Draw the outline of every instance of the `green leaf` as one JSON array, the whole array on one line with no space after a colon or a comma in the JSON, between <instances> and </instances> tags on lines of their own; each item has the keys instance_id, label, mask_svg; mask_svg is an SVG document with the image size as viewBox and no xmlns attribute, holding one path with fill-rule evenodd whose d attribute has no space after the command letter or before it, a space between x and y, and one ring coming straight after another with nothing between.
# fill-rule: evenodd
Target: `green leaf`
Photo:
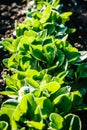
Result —
<instances>
[{"instance_id":1,"label":"green leaf","mask_svg":"<svg viewBox=\"0 0 87 130\"><path fill-rule=\"evenodd\" d=\"M31 30L27 31L25 31L24 34L24 36L31 37L33 36L34 37L38 36L37 35L37 33L35 31Z\"/></svg>"},{"instance_id":2,"label":"green leaf","mask_svg":"<svg viewBox=\"0 0 87 130\"><path fill-rule=\"evenodd\" d=\"M35 49L32 51L32 55L34 58L43 62L47 62L45 60L45 58L41 50L37 49Z\"/></svg>"},{"instance_id":3,"label":"green leaf","mask_svg":"<svg viewBox=\"0 0 87 130\"><path fill-rule=\"evenodd\" d=\"M65 12L61 14L60 15L60 16L62 20L63 25L66 21L69 21L69 16L73 15L72 14L72 12Z\"/></svg>"},{"instance_id":4,"label":"green leaf","mask_svg":"<svg viewBox=\"0 0 87 130\"><path fill-rule=\"evenodd\" d=\"M17 92L7 91L0 91L0 94L9 96L16 97L18 96Z\"/></svg>"},{"instance_id":5,"label":"green leaf","mask_svg":"<svg viewBox=\"0 0 87 130\"><path fill-rule=\"evenodd\" d=\"M44 23L49 19L51 12L52 7L49 5L44 9L44 11L42 13L42 17L40 21L42 23Z\"/></svg>"},{"instance_id":6,"label":"green leaf","mask_svg":"<svg viewBox=\"0 0 87 130\"><path fill-rule=\"evenodd\" d=\"M51 0L54 2L52 4L54 8L55 6L55 9L58 5L60 1L61 0Z\"/></svg>"},{"instance_id":7,"label":"green leaf","mask_svg":"<svg viewBox=\"0 0 87 130\"><path fill-rule=\"evenodd\" d=\"M44 45L43 52L44 50L44 55L46 58L49 66L49 63L51 65L55 58L56 52L56 47L52 44L46 44L48 45Z\"/></svg>"},{"instance_id":8,"label":"green leaf","mask_svg":"<svg viewBox=\"0 0 87 130\"><path fill-rule=\"evenodd\" d=\"M67 72L66 71L62 71L64 72L60 72L57 76L54 77L54 81L58 82L59 84L63 84L64 82L65 76L66 78Z\"/></svg>"},{"instance_id":9,"label":"green leaf","mask_svg":"<svg viewBox=\"0 0 87 130\"><path fill-rule=\"evenodd\" d=\"M38 105L36 109L35 108L34 117L34 121L42 122L43 120L43 118L40 106Z\"/></svg>"},{"instance_id":10,"label":"green leaf","mask_svg":"<svg viewBox=\"0 0 87 130\"><path fill-rule=\"evenodd\" d=\"M3 111L5 108L8 109L15 109L18 104L18 101L14 99L9 99L3 103L2 106Z\"/></svg>"},{"instance_id":11,"label":"green leaf","mask_svg":"<svg viewBox=\"0 0 87 130\"><path fill-rule=\"evenodd\" d=\"M35 34L31 35L30 34L30 33L34 33L33 32L29 32L29 33L30 36L25 36L21 38L20 44L18 45L22 46L24 44L28 44L28 45L32 43L35 39ZM27 33L27 35L29 34L28 33L27 31L26 33L25 31L25 35Z\"/></svg>"},{"instance_id":12,"label":"green leaf","mask_svg":"<svg viewBox=\"0 0 87 130\"><path fill-rule=\"evenodd\" d=\"M70 87L67 86L65 87L60 88L57 92L52 95L51 94L51 99L52 101L58 97L59 96L63 94L66 94L70 92Z\"/></svg>"},{"instance_id":13,"label":"green leaf","mask_svg":"<svg viewBox=\"0 0 87 130\"><path fill-rule=\"evenodd\" d=\"M41 96L43 97L37 98L36 97L36 102L39 107L40 107L42 114L42 115L44 119L48 117L52 111L52 105L50 100L45 97Z\"/></svg>"},{"instance_id":14,"label":"green leaf","mask_svg":"<svg viewBox=\"0 0 87 130\"><path fill-rule=\"evenodd\" d=\"M82 128L81 124L81 120L80 120L79 116L73 114L69 114L64 117L65 119L66 125L66 129L64 130L81 130Z\"/></svg>"},{"instance_id":15,"label":"green leaf","mask_svg":"<svg viewBox=\"0 0 87 130\"><path fill-rule=\"evenodd\" d=\"M45 84L47 85L43 87L46 88L50 94L52 94L59 90L60 86L59 83L58 83L54 81L55 82L51 82L47 84Z\"/></svg>"},{"instance_id":16,"label":"green leaf","mask_svg":"<svg viewBox=\"0 0 87 130\"><path fill-rule=\"evenodd\" d=\"M36 39L38 40L42 40L42 39L46 38L47 34L47 29L43 29L42 31L38 32L38 35Z\"/></svg>"},{"instance_id":17,"label":"green leaf","mask_svg":"<svg viewBox=\"0 0 87 130\"><path fill-rule=\"evenodd\" d=\"M12 53L14 52L14 48L12 44L12 42L15 40L11 38L6 38L6 39L2 41L3 46L9 51Z\"/></svg>"},{"instance_id":18,"label":"green leaf","mask_svg":"<svg viewBox=\"0 0 87 130\"><path fill-rule=\"evenodd\" d=\"M45 29L47 29L47 34L50 35L55 31L55 25L52 23L45 23L44 26Z\"/></svg>"},{"instance_id":19,"label":"green leaf","mask_svg":"<svg viewBox=\"0 0 87 130\"><path fill-rule=\"evenodd\" d=\"M6 121L9 125L8 124L8 129L5 130L10 130L12 127L12 116L18 104L18 102L14 99L9 99L3 103L1 107L0 114L0 121Z\"/></svg>"},{"instance_id":20,"label":"green leaf","mask_svg":"<svg viewBox=\"0 0 87 130\"><path fill-rule=\"evenodd\" d=\"M34 112L36 108L37 105L36 104L35 99L33 95L34 94L28 93L30 94L26 94L21 100L21 101L17 107L15 111L13 116L14 120L20 122L21 121L22 122L26 121L26 116L29 120L33 120L34 118Z\"/></svg>"},{"instance_id":21,"label":"green leaf","mask_svg":"<svg viewBox=\"0 0 87 130\"><path fill-rule=\"evenodd\" d=\"M74 62L78 61L80 55L78 51L78 49L76 49L76 48L71 46L70 44L66 42L66 44L64 48L65 48L64 52L65 51L66 58L68 59L68 62L72 63L76 63Z\"/></svg>"},{"instance_id":22,"label":"green leaf","mask_svg":"<svg viewBox=\"0 0 87 130\"><path fill-rule=\"evenodd\" d=\"M4 121L0 121L0 130L7 130L8 126L8 123Z\"/></svg>"},{"instance_id":23,"label":"green leaf","mask_svg":"<svg viewBox=\"0 0 87 130\"><path fill-rule=\"evenodd\" d=\"M39 88L39 83L32 78L26 78L27 83L31 85L31 86L35 88Z\"/></svg>"},{"instance_id":24,"label":"green leaf","mask_svg":"<svg viewBox=\"0 0 87 130\"><path fill-rule=\"evenodd\" d=\"M75 107L82 104L83 100L83 98L82 94L78 91L75 91L71 93L72 99L72 103L74 107Z\"/></svg>"},{"instance_id":25,"label":"green leaf","mask_svg":"<svg viewBox=\"0 0 87 130\"><path fill-rule=\"evenodd\" d=\"M40 20L36 19L33 19L32 17L32 22L33 30L37 32L40 30L40 26L41 26Z\"/></svg>"},{"instance_id":26,"label":"green leaf","mask_svg":"<svg viewBox=\"0 0 87 130\"><path fill-rule=\"evenodd\" d=\"M18 36L18 37L24 34L25 31L28 30L28 29L31 25L31 21L30 20L26 20L26 21L23 22L25 23L18 24L16 28L16 36Z\"/></svg>"},{"instance_id":27,"label":"green leaf","mask_svg":"<svg viewBox=\"0 0 87 130\"><path fill-rule=\"evenodd\" d=\"M26 122L29 127L30 129L30 127L33 128L40 130L42 130L44 128L45 124L41 122L31 121L26 121L25 124Z\"/></svg>"},{"instance_id":28,"label":"green leaf","mask_svg":"<svg viewBox=\"0 0 87 130\"><path fill-rule=\"evenodd\" d=\"M55 107L57 107L57 109L58 113L64 115L70 111L72 106L72 103L70 98L70 94L63 94L55 98L53 102Z\"/></svg>"},{"instance_id":29,"label":"green leaf","mask_svg":"<svg viewBox=\"0 0 87 130\"><path fill-rule=\"evenodd\" d=\"M22 55L20 55L16 53L14 53L10 58L6 59L3 60L3 62L6 66L7 68L14 69L18 69L19 60L21 59Z\"/></svg>"},{"instance_id":30,"label":"green leaf","mask_svg":"<svg viewBox=\"0 0 87 130\"><path fill-rule=\"evenodd\" d=\"M51 121L49 125L50 125L49 129L52 130L61 130L63 128L64 124L64 120L62 116L58 114L54 113L51 113L50 116L50 121ZM67 130L68 130L68 129L67 128Z\"/></svg>"},{"instance_id":31,"label":"green leaf","mask_svg":"<svg viewBox=\"0 0 87 130\"><path fill-rule=\"evenodd\" d=\"M57 59L59 63L58 66L59 67L62 65L65 59L65 54L60 50L58 50L57 53Z\"/></svg>"},{"instance_id":32,"label":"green leaf","mask_svg":"<svg viewBox=\"0 0 87 130\"><path fill-rule=\"evenodd\" d=\"M19 89L17 85L17 81L12 78L13 77L7 76L6 78L6 82L7 86L13 90L14 91L20 90Z\"/></svg>"}]
</instances>

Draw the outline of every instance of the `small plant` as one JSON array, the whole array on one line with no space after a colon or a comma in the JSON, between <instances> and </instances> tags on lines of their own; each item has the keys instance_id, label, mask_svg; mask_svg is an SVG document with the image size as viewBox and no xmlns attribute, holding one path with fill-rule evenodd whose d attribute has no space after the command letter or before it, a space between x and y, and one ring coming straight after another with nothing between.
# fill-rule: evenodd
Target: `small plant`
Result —
<instances>
[{"instance_id":1,"label":"small plant","mask_svg":"<svg viewBox=\"0 0 87 130\"><path fill-rule=\"evenodd\" d=\"M9 58L2 60L5 66L12 71L12 75L5 75L6 81L6 87L5 91L0 92L0 94L9 96L9 99L2 103L0 113L0 129L7 130L81 130L82 126L79 116L75 115L74 112L82 110L87 110L87 105L83 101L83 96L87 90L85 84L87 80L87 64L85 60L78 50L70 44L67 40L69 33L73 33L76 29L69 29L65 24L70 18L72 12L68 12L62 13L61 9L62 5L59 4L59 0L46 0L48 1L40 0L42 1L35 0L35 7L28 10L26 19L23 23L17 24L15 29L16 33L16 39L11 38L7 38L2 41L2 46L3 44L4 49L8 50L11 55ZM84 86L82 84L84 80Z\"/></svg>"}]
</instances>

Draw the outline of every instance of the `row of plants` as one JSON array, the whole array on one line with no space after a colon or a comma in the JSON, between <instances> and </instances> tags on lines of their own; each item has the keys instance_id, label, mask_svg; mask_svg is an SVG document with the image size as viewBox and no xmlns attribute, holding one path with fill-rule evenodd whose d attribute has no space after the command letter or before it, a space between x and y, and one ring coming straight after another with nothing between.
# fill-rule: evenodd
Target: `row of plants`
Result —
<instances>
[{"instance_id":1,"label":"row of plants","mask_svg":"<svg viewBox=\"0 0 87 130\"><path fill-rule=\"evenodd\" d=\"M2 41L2 45L4 49L9 51L10 57L3 60L3 64L11 71L11 75L7 74L3 76L6 80L6 86L5 91L1 91L0 94L5 95L9 97L6 101L1 103L0 118L0 129L5 130L82 130L82 125L80 117L74 114L79 111L87 110L87 104L84 103L84 96L87 90L86 84L87 78L87 67L86 56L81 55L81 53L67 41L68 34L73 33L76 29L71 29L66 26L66 22L69 21L72 12L62 12L62 6L59 2L59 0L35 0L33 8L29 8L27 12L27 16L23 23L15 23L15 28L16 38L7 38Z\"/></svg>"}]
</instances>

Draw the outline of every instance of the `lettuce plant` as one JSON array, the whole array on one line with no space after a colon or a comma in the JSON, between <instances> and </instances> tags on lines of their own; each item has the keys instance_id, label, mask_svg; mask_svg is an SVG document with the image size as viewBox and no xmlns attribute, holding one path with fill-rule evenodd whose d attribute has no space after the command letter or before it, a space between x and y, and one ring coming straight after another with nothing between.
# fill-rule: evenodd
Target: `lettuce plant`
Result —
<instances>
[{"instance_id":1,"label":"lettuce plant","mask_svg":"<svg viewBox=\"0 0 87 130\"><path fill-rule=\"evenodd\" d=\"M83 87L81 80L82 80L86 83L87 76L86 71L87 73L87 66L85 61L86 57L84 59L79 51L68 42L67 37L68 39L68 34L75 31L75 29L69 29L65 24L70 18L71 12L66 12L62 13L61 6L63 5L59 4L59 0L45 0L47 1L41 0L35 0L35 6L27 11L27 16L23 23L17 24L15 30L16 34L16 38L7 38L2 41L2 46L3 44L4 49L8 50L10 54L10 57L3 60L5 66L12 71L12 75L3 75L6 79L6 87L5 91L0 92L0 94L6 95L10 98L2 103L0 113L0 129L9 130L51 130L81 130L82 127L80 117L73 113L80 110L87 110L87 106L84 103L84 95L87 90L85 84Z\"/></svg>"}]
</instances>

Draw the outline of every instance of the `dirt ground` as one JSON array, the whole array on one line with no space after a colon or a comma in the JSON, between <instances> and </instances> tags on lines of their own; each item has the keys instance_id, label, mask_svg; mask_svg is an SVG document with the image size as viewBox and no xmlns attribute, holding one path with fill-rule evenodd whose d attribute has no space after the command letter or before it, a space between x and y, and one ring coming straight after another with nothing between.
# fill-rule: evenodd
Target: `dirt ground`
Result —
<instances>
[{"instance_id":1,"label":"dirt ground","mask_svg":"<svg viewBox=\"0 0 87 130\"><path fill-rule=\"evenodd\" d=\"M63 9L64 13L66 11L72 11L73 13L72 17L71 15L71 19L67 24L67 26L70 27L76 28L76 32L73 34L69 36L69 40L71 44L78 48L80 50L87 50L87 0L60 0L61 3L64 4ZM22 22L24 19L26 15L25 12L26 8L26 4L27 4L26 0L0 0L0 41L2 38L11 37L13 36L14 26L15 20L19 22ZM5 51L4 52L2 48L0 48L0 90L4 90L5 86L5 82L2 77L3 72L4 73L8 73L9 69L8 72L4 67L2 63L2 60L10 55L7 54L9 53ZM82 121L82 130L87 130L87 111L83 111L78 113L77 113L80 117ZM0 102L4 99L3 96L0 96Z\"/></svg>"},{"instance_id":2,"label":"dirt ground","mask_svg":"<svg viewBox=\"0 0 87 130\"><path fill-rule=\"evenodd\" d=\"M73 34L69 36L69 40L71 44L72 44L80 50L87 50L87 0L60 0L62 4L63 3L64 4L63 9L65 11L72 11L73 13L72 17L71 15L71 20L67 23L68 27L72 27L76 28L76 32Z\"/></svg>"}]
</instances>

